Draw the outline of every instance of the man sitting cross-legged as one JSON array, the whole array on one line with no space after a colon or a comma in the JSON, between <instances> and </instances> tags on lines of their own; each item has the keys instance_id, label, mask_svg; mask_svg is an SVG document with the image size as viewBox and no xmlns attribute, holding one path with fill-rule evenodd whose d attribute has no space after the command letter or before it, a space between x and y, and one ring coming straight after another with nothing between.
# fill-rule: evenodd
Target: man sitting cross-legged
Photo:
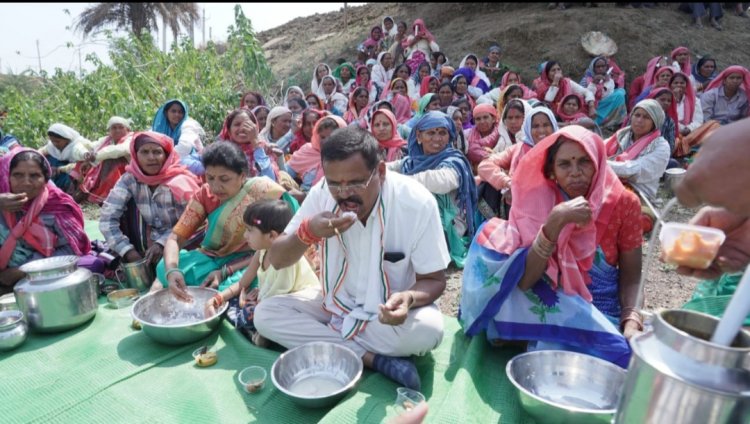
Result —
<instances>
[{"instance_id":1,"label":"man sitting cross-legged","mask_svg":"<svg viewBox=\"0 0 750 424\"><path fill-rule=\"evenodd\" d=\"M450 260L435 198L425 187L411 178L387 171L384 161L380 159L378 142L372 135L357 128L349 127L335 131L321 146L322 165L325 177L312 188L300 209L269 251L270 262L277 269L294 264L304 253L310 244L321 243L321 287L271 298L259 305L255 312L255 324L261 335L290 349L311 341L326 341L345 345L361 356L365 365L410 388L419 389L420 379L414 364L408 356L424 354L440 345L443 334L443 317L434 303L446 287L445 270Z\"/></svg>"}]
</instances>

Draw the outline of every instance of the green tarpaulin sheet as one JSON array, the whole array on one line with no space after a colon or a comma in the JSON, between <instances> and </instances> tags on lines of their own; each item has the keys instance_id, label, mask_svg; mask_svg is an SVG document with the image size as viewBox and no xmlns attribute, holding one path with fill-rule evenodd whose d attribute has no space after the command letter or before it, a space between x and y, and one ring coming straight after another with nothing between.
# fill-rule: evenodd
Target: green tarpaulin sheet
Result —
<instances>
[{"instance_id":1,"label":"green tarpaulin sheet","mask_svg":"<svg viewBox=\"0 0 750 424\"><path fill-rule=\"evenodd\" d=\"M260 365L269 372L280 351L256 348L225 320L207 339L177 347L158 344L141 332L131 329L130 309L109 309L100 297L101 304L94 320L76 329L52 335L31 333L27 341L16 350L0 353L0 423L50 422L71 423L237 423L244 422L279 423L381 423L392 417L397 384L376 373L367 371L354 391L335 406L321 409L309 409L298 406L273 386L269 377L263 390L254 394L246 394L237 380L239 372L249 365ZM520 350L490 347L483 337L466 339L455 318L445 317L445 338L437 350L416 360L422 379L422 391L430 404L426 422L443 423L533 423L521 408L517 393L505 374L506 363ZM219 360L213 367L201 368L194 366L192 351L203 345L209 345L218 352Z\"/></svg>"}]
</instances>

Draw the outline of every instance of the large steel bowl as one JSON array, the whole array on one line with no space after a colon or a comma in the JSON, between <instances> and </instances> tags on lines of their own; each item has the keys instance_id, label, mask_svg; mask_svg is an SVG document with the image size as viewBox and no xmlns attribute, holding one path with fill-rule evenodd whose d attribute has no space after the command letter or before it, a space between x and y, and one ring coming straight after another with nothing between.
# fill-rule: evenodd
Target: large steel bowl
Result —
<instances>
[{"instance_id":1,"label":"large steel bowl","mask_svg":"<svg viewBox=\"0 0 750 424\"><path fill-rule=\"evenodd\" d=\"M271 376L274 386L301 406L315 408L328 406L337 402L355 387L361 377L363 370L362 360L350 349L342 345L326 342L311 342L289 350L281 355L274 363L271 370Z\"/></svg>"},{"instance_id":2,"label":"large steel bowl","mask_svg":"<svg viewBox=\"0 0 750 424\"><path fill-rule=\"evenodd\" d=\"M617 366L599 358L575 352L545 350L525 353L515 357L506 365L506 374L518 390L523 408L539 423L562 424L611 423L618 404L619 396L625 381L626 372Z\"/></svg>"},{"instance_id":3,"label":"large steel bowl","mask_svg":"<svg viewBox=\"0 0 750 424\"><path fill-rule=\"evenodd\" d=\"M143 296L132 305L131 314L134 319L140 322L144 333L157 342L172 345L181 345L191 343L207 336L216 329L224 313L228 307L227 303L223 304L216 314L209 317L205 317L205 306L207 301L218 292L214 289L197 287L188 287L188 291L193 297L193 301L188 303L177 300L166 288Z\"/></svg>"}]
</instances>

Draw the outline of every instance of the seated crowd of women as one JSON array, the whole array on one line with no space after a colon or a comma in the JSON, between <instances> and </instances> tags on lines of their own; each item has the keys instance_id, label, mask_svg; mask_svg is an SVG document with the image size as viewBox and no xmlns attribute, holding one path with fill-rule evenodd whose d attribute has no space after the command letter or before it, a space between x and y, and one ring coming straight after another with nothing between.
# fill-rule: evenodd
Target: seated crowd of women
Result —
<instances>
[{"instance_id":1,"label":"seated crowd of women","mask_svg":"<svg viewBox=\"0 0 750 424\"><path fill-rule=\"evenodd\" d=\"M641 238L653 228L654 215L638 198L654 201L663 172L696 152L707 135L717 127L749 116L750 71L733 65L718 73L716 60L706 55L692 65L690 51L680 46L668 57L655 56L626 92L624 73L611 57L594 57L579 83L564 75L562 63L551 60L540 65L538 78L526 87L519 73L500 63L500 46L492 45L485 60L468 53L454 70L421 19L414 22L407 37L405 24L393 28L373 28L364 49L372 57L332 68L323 62L314 67L309 93L294 85L287 90L280 106L267 105L261 92L249 91L239 99L239 108L228 113L215 142L208 143L204 127L189 115L188 105L177 99L166 101L156 113L150 130L134 132L129 119L113 116L107 124L107 135L93 143L61 122L49 126L47 144L35 151L9 139L0 166L0 290L9 291L24 275L17 268L30 260L62 254L86 255L90 249L80 208L73 199L101 205L100 227L109 247L127 263L145 260L157 269L154 289L173 282L226 288L239 281L252 258L242 217L247 206L261 200L282 200L295 212L310 188L323 180L320 146L335 130L352 125L374 134L389 171L410 175L435 196L453 264L465 268L460 319L469 335L484 331L491 340L534 340L537 346L557 346L588 351L620 364L628 348L623 339L643 328L635 303L637 283L641 275ZM558 324L583 338L547 330Z\"/></svg>"}]
</instances>

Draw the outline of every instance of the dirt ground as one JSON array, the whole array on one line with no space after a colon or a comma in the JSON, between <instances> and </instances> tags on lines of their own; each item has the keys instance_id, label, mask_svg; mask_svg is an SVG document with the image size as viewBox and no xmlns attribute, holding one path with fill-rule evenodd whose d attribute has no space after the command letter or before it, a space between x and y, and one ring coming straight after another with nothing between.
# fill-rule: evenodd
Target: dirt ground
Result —
<instances>
[{"instance_id":1,"label":"dirt ground","mask_svg":"<svg viewBox=\"0 0 750 424\"><path fill-rule=\"evenodd\" d=\"M695 56L712 55L721 69L732 64L750 65L750 49L739 47L750 45L750 19L735 16L732 10L725 9L721 32L710 27L706 22L703 29L694 29L689 14L678 11L676 3L660 3L652 9L615 7L615 3L597 3L597 8L587 8L578 3L563 11L547 9L547 3L370 3L364 6L347 8L346 18L342 11L299 18L279 27L259 33L258 38L276 75L285 81L284 89L290 85L299 85L308 91L313 68L321 61L333 66L339 58L356 59L356 46L366 39L372 26L380 24L384 16L393 16L396 22L403 21L410 25L417 18L422 18L453 66L457 65L466 54L473 52L483 57L491 43L498 42L503 48L503 61L521 71L524 82L528 85L537 75L537 65L544 61L554 59L561 62L565 74L578 82L592 58L580 46L580 37L588 31L602 31L617 43L618 51L613 57L626 73L626 83L643 72L648 60L657 55L668 55L677 46L687 46Z\"/></svg>"}]
</instances>

